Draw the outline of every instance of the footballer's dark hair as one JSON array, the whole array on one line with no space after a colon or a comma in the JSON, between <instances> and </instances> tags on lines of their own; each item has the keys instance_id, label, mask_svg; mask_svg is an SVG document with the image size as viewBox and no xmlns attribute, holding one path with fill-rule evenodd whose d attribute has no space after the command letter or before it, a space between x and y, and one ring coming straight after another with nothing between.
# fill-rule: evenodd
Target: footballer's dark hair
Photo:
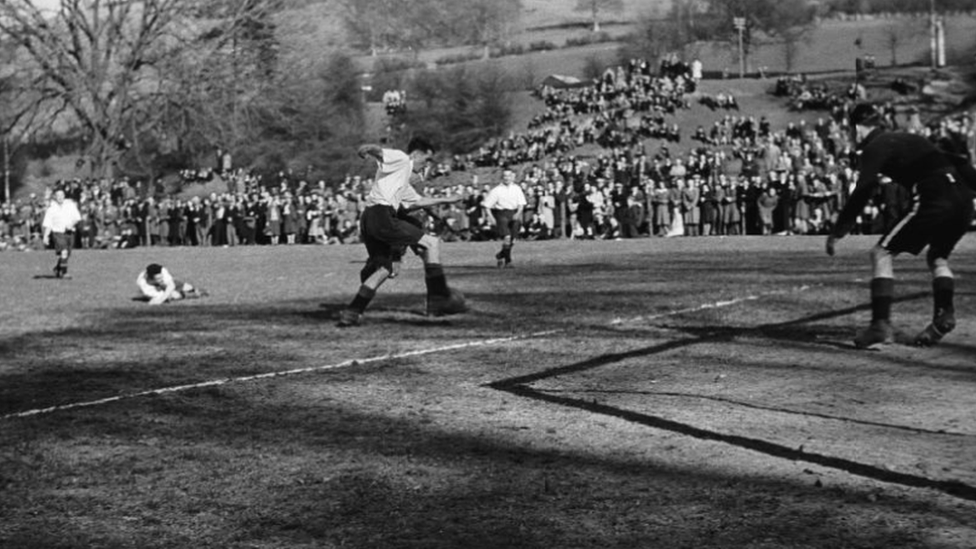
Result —
<instances>
[{"instance_id":1,"label":"footballer's dark hair","mask_svg":"<svg viewBox=\"0 0 976 549\"><path fill-rule=\"evenodd\" d=\"M420 151L432 153L436 151L436 149L432 143L423 137L415 136L409 142L407 148L407 153L409 154L419 150Z\"/></svg>"},{"instance_id":2,"label":"footballer's dark hair","mask_svg":"<svg viewBox=\"0 0 976 549\"><path fill-rule=\"evenodd\" d=\"M155 263L151 263L146 267L146 271L147 277L151 278L156 276L161 273L162 269L161 265Z\"/></svg>"}]
</instances>

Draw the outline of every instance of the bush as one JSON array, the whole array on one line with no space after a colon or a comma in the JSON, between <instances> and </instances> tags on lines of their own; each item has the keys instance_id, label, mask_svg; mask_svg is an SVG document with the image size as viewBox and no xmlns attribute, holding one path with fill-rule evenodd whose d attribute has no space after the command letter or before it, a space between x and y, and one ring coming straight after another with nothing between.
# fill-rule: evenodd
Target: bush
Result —
<instances>
[{"instance_id":1,"label":"bush","mask_svg":"<svg viewBox=\"0 0 976 549\"><path fill-rule=\"evenodd\" d=\"M493 58L515 55L522 55L525 51L525 47L520 44L509 44L493 48L490 53L490 57Z\"/></svg>"},{"instance_id":2,"label":"bush","mask_svg":"<svg viewBox=\"0 0 976 549\"><path fill-rule=\"evenodd\" d=\"M529 51L545 51L557 49L557 46L553 43L549 41L541 40L543 41L537 41L530 43L529 47Z\"/></svg>"},{"instance_id":3,"label":"bush","mask_svg":"<svg viewBox=\"0 0 976 549\"><path fill-rule=\"evenodd\" d=\"M482 54L474 52L467 53L462 53L443 56L435 60L435 64L439 66L461 63L481 59Z\"/></svg>"},{"instance_id":4,"label":"bush","mask_svg":"<svg viewBox=\"0 0 976 549\"><path fill-rule=\"evenodd\" d=\"M609 42L615 39L605 32L599 32L597 33L589 33L577 38L568 38L566 41L566 47L575 47L588 45L592 44Z\"/></svg>"}]
</instances>

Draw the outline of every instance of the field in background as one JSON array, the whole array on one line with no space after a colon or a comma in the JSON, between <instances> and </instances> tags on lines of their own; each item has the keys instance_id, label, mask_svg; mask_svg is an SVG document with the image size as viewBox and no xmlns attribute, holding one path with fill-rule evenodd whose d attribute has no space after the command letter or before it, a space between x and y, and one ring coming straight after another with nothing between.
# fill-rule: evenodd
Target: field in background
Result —
<instances>
[{"instance_id":1,"label":"field in background","mask_svg":"<svg viewBox=\"0 0 976 549\"><path fill-rule=\"evenodd\" d=\"M897 55L899 64L928 61L928 43L923 21L878 19L854 22L824 21L799 52L795 68L797 72L820 73L834 71L851 72L857 55L874 55L880 68L886 71L891 60L885 34L890 26L919 27L899 44ZM279 28L285 40L280 53L291 63L297 61L302 71L313 72L322 70L330 54L342 46L343 35L336 12L327 1L282 15ZM619 63L618 43L610 42L579 47L551 50L470 63L475 68L488 65L500 68L528 88L552 74L583 76L587 65L613 66ZM783 110L784 102L766 95L774 80L737 79L738 63L729 46L704 44L690 51L701 58L707 71L729 70L732 79L708 82L705 89L711 93L715 90L738 90L744 114L766 113L779 118L798 119ZM545 39L561 46L567 39L585 36L589 31L574 24L587 20L584 13L572 11L571 0L539 0L526 3L526 31L520 40L526 44ZM42 192L44 186L57 180L88 176L87 171L77 171L75 156L31 161L27 185L15 194L23 198L31 192ZM967 59L976 47L976 16L958 16L947 19L947 48L951 59ZM511 131L525 131L528 121L544 108L542 103L524 92L513 94L514 115L511 124ZM749 72L763 65L774 73L786 70L781 46L768 45L758 48L750 59ZM387 125L382 104L368 104L368 121L375 139ZM468 48L422 51L419 57L431 64L445 55L463 52ZM607 28L615 37L631 30L616 17ZM636 2L628 2L623 16L633 17L641 13L642 5ZM684 126L683 113L675 120L690 132L696 125ZM650 148L655 149L661 142L648 140ZM860 50L853 44L857 37L863 42ZM808 113L806 117L813 120L818 113ZM702 119L712 119L707 112Z\"/></svg>"},{"instance_id":2,"label":"field in background","mask_svg":"<svg viewBox=\"0 0 976 549\"><path fill-rule=\"evenodd\" d=\"M976 345L976 245L967 237L957 254L959 326L939 348L919 349L899 344L877 351L855 351L848 341L866 321L867 236L845 238L835 259L824 256L822 237L738 237L620 241L519 243L515 270L494 269L495 243L446 244L444 253L451 282L468 296L473 312L449 319L424 318L422 269L412 256L400 278L385 285L359 329L338 330L334 315L352 296L365 255L361 246L79 251L72 259L73 281L48 279L52 253L3 253L0 341L0 547L542 547L965 548L976 546L976 423ZM136 273L153 260L213 292L205 299L153 308L134 300ZM931 308L924 260L899 258L895 319L902 340L926 324Z\"/></svg>"}]
</instances>

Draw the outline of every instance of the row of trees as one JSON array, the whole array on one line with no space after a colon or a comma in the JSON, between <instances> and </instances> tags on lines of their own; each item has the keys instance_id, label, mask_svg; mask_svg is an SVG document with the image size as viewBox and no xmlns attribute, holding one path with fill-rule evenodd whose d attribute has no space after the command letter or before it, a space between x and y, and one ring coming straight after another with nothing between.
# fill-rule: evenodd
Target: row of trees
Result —
<instances>
[{"instance_id":1,"label":"row of trees","mask_svg":"<svg viewBox=\"0 0 976 549\"><path fill-rule=\"evenodd\" d=\"M853 14L907 13L928 13L933 10L940 12L956 12L971 11L976 8L972 0L825 0L823 8L828 15L836 13Z\"/></svg>"},{"instance_id":2,"label":"row of trees","mask_svg":"<svg viewBox=\"0 0 976 549\"><path fill-rule=\"evenodd\" d=\"M276 34L275 14L282 9L282 0L60 0L52 10L33 0L5 0L0 3L0 51L5 67L0 76L0 130L8 143L66 141L82 151L94 177L122 172L151 178L195 163L201 151L228 150L254 158L279 159L299 155L326 142L344 142L346 135L362 131L363 112L359 86L359 71L350 58L337 55L325 68L311 74L279 55L280 42ZM285 142L271 145L277 135Z\"/></svg>"},{"instance_id":3,"label":"row of trees","mask_svg":"<svg viewBox=\"0 0 976 549\"><path fill-rule=\"evenodd\" d=\"M366 137L361 68L347 52L334 52L324 64L311 63L305 55L282 51L275 20L283 0L59 0L54 10L37 0L3 0L0 4L0 131L5 143L23 152L25 144L56 143L71 152L83 152L79 172L98 177L125 174L148 179L200 164L201 157L223 150L242 162L274 173L294 166L311 167L315 175L329 178L355 167L349 149ZM510 108L504 98L512 85L500 72L455 70L445 73L420 72L401 77L402 85L411 89L411 111L393 131L428 132L451 137L444 139L457 149L472 148L507 129ZM491 43L501 22L509 20L496 0L436 2L362 2L343 0L347 9L361 9L373 26L368 34L384 40L383 47L419 47L421 30L449 44L449 39ZM22 168L7 151L0 158L8 168ZM407 21L393 17L407 7L418 10ZM450 4L450 18L434 12Z\"/></svg>"},{"instance_id":4,"label":"row of trees","mask_svg":"<svg viewBox=\"0 0 976 549\"><path fill-rule=\"evenodd\" d=\"M356 166L349 147L367 137L361 67L348 50L333 52L323 64L310 62L308 52L285 51L278 24L280 11L294 8L297 0L1 0L0 11L0 131L5 144L56 143L82 152L92 176L120 173L149 178L199 164L201 156L228 150L237 160L275 172L291 166L310 166L329 179ZM413 51L439 46L498 46L519 31L522 0L303 0L307 3L327 1L337 5L349 37L359 52ZM805 0L674 0L666 16L648 14L621 56L653 59L696 41L738 41L734 17L748 21L742 36L746 56L758 36L783 42L789 60L823 13L823 5ZM511 113L504 95L516 85L497 69L430 71L413 67L386 80L407 91L411 108L390 130L399 134L423 132L439 136L455 152L465 152L506 131ZM575 9L589 13L595 30L605 15L622 10L623 0L576 0ZM16 153L0 153L5 166L15 165Z\"/></svg>"},{"instance_id":5,"label":"row of trees","mask_svg":"<svg viewBox=\"0 0 976 549\"><path fill-rule=\"evenodd\" d=\"M822 5L806 0L707 0L703 2L688 0L675 0L667 14L663 17L655 13L645 14L638 25L638 29L628 47L628 54L654 57L668 52L681 51L690 44L701 42L724 43L734 51L740 47L740 32L734 23L737 19L745 22L741 31L741 54L747 58L761 39L782 44L787 68L791 69L799 49L812 33L822 12Z\"/></svg>"}]
</instances>

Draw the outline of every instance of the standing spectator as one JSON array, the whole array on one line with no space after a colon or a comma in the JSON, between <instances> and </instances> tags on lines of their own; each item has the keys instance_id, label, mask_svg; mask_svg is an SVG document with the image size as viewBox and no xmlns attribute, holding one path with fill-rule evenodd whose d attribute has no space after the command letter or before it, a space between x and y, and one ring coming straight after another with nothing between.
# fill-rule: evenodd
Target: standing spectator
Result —
<instances>
[{"instance_id":1,"label":"standing spectator","mask_svg":"<svg viewBox=\"0 0 976 549\"><path fill-rule=\"evenodd\" d=\"M166 210L168 225L168 244L171 246L178 246L182 245L181 232L181 228L184 218L184 213L180 199L172 199L168 201Z\"/></svg>"},{"instance_id":2,"label":"standing spectator","mask_svg":"<svg viewBox=\"0 0 976 549\"><path fill-rule=\"evenodd\" d=\"M55 191L53 199L45 212L42 223L43 233L43 243L49 246L52 240L57 258L57 262L53 270L55 277L60 279L72 277L68 274L68 263L72 248L75 228L81 220L81 215L74 201L66 199L65 191L59 188Z\"/></svg>"},{"instance_id":3,"label":"standing spectator","mask_svg":"<svg viewBox=\"0 0 976 549\"><path fill-rule=\"evenodd\" d=\"M204 213L200 198L195 196L190 199L185 207L186 233L187 243L194 246L200 246L205 245L206 233L202 225L204 222Z\"/></svg>"},{"instance_id":4,"label":"standing spectator","mask_svg":"<svg viewBox=\"0 0 976 549\"><path fill-rule=\"evenodd\" d=\"M308 240L308 222L306 212L309 202L306 197L299 198L291 197L291 203L293 206L291 214L295 219L295 232L290 239L286 239L287 243L291 244L300 243L306 243Z\"/></svg>"},{"instance_id":5,"label":"standing spectator","mask_svg":"<svg viewBox=\"0 0 976 549\"><path fill-rule=\"evenodd\" d=\"M719 234L719 203L721 199L722 193L720 186L713 186L706 183L701 186L700 216L701 224L701 235L708 236Z\"/></svg>"},{"instance_id":6,"label":"standing spectator","mask_svg":"<svg viewBox=\"0 0 976 549\"><path fill-rule=\"evenodd\" d=\"M687 183L681 194L681 207L685 231L685 236L698 236L699 232L700 214L700 194L699 185L700 177L695 174Z\"/></svg>"},{"instance_id":7,"label":"standing spectator","mask_svg":"<svg viewBox=\"0 0 976 549\"><path fill-rule=\"evenodd\" d=\"M556 226L556 218L555 214L556 204L555 191L553 183L547 182L543 187L538 200L539 207L538 212L540 220L547 227L549 235L552 235Z\"/></svg>"},{"instance_id":8,"label":"standing spectator","mask_svg":"<svg viewBox=\"0 0 976 549\"><path fill-rule=\"evenodd\" d=\"M111 247L117 243L120 235L120 228L122 220L122 211L109 197L104 194L101 200L100 223L103 228L103 239L102 243L103 247Z\"/></svg>"},{"instance_id":9,"label":"standing spectator","mask_svg":"<svg viewBox=\"0 0 976 549\"><path fill-rule=\"evenodd\" d=\"M299 215L291 196L285 198L284 202L281 209L281 215L282 231L286 238L287 244L294 244L296 241L296 236L299 230L298 215Z\"/></svg>"},{"instance_id":10,"label":"standing spectator","mask_svg":"<svg viewBox=\"0 0 976 549\"><path fill-rule=\"evenodd\" d=\"M807 234L810 232L811 202L811 190L809 186L807 174L802 171L795 176L796 186L794 196L795 203L793 210L794 219L793 224L794 231L799 234Z\"/></svg>"},{"instance_id":11,"label":"standing spectator","mask_svg":"<svg viewBox=\"0 0 976 549\"><path fill-rule=\"evenodd\" d=\"M682 199L684 191L685 183L682 178L675 178L673 181L673 186L668 189L668 207L671 223L666 232L666 236L671 237L684 235L684 218L682 210Z\"/></svg>"},{"instance_id":12,"label":"standing spectator","mask_svg":"<svg viewBox=\"0 0 976 549\"><path fill-rule=\"evenodd\" d=\"M740 199L738 185L733 185L731 180L726 180L722 185L723 197L722 195L721 212L722 224L724 227L722 234L729 235L735 235L742 234L742 211L739 206Z\"/></svg>"},{"instance_id":13,"label":"standing spectator","mask_svg":"<svg viewBox=\"0 0 976 549\"><path fill-rule=\"evenodd\" d=\"M282 218L283 212L277 196L270 196L267 201L265 215L266 221L264 230L265 234L269 239L271 245L278 245L281 239L282 227ZM287 233L289 228L293 229L293 225L292 227L285 227L285 234L293 236L293 233ZM288 208L286 203L285 208Z\"/></svg>"},{"instance_id":14,"label":"standing spectator","mask_svg":"<svg viewBox=\"0 0 976 549\"><path fill-rule=\"evenodd\" d=\"M582 189L577 194L575 198L576 210L576 219L578 227L574 227L573 235L577 233L580 238L593 238L594 213L595 209L593 204L590 199L593 194L590 183L584 183Z\"/></svg>"},{"instance_id":15,"label":"standing spectator","mask_svg":"<svg viewBox=\"0 0 976 549\"><path fill-rule=\"evenodd\" d=\"M668 232L670 224L670 209L669 205L670 197L670 192L664 180L657 180L650 194L650 199L652 210L652 235L659 236L666 236Z\"/></svg>"},{"instance_id":16,"label":"standing spectator","mask_svg":"<svg viewBox=\"0 0 976 549\"><path fill-rule=\"evenodd\" d=\"M620 233L622 238L636 238L640 236L640 232L639 227L643 220L644 216L644 209L642 203L634 193L628 193L625 206L622 210L622 215L619 216L620 220Z\"/></svg>"},{"instance_id":17,"label":"standing spectator","mask_svg":"<svg viewBox=\"0 0 976 549\"><path fill-rule=\"evenodd\" d=\"M775 220L774 213L779 203L779 199L776 193L776 190L771 183L766 183L763 187L757 199L757 209L758 209L762 235L769 235L773 234Z\"/></svg>"}]
</instances>

